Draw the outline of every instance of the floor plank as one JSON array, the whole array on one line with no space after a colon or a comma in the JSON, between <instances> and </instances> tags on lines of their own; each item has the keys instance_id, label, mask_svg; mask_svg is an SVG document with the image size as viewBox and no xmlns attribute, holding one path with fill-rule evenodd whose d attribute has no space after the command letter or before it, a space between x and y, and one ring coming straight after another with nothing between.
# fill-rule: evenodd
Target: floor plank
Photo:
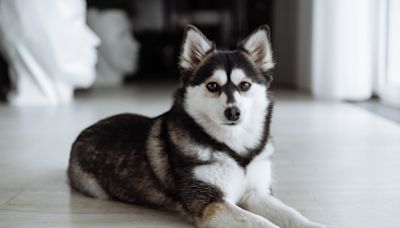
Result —
<instances>
[{"instance_id":1,"label":"floor plank","mask_svg":"<svg viewBox=\"0 0 400 228\"><path fill-rule=\"evenodd\" d=\"M339 227L400 227L400 174L400 126L348 103L340 103L315 101L305 95L289 92L276 92L276 104L272 128L276 149L274 157L274 191L283 201L297 209L311 219ZM192 227L187 222L173 214L115 202L97 200L85 197L70 190L65 175L71 143L83 128L104 117L123 112L134 112L151 116L155 116L167 110L172 102L172 84L161 87L154 87L147 85L141 85L120 89L104 89L81 94L73 104L47 108L27 107L21 108L0 106L0 227L110 227Z\"/></svg>"}]
</instances>

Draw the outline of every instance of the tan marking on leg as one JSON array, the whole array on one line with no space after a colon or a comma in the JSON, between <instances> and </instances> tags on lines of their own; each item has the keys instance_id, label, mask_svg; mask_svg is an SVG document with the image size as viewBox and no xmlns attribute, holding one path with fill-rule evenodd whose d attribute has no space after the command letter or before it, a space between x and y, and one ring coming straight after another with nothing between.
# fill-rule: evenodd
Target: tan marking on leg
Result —
<instances>
[{"instance_id":1,"label":"tan marking on leg","mask_svg":"<svg viewBox=\"0 0 400 228\"><path fill-rule=\"evenodd\" d=\"M214 228L218 227L241 228L247 227L256 228L280 228L268 220L258 215L252 213L248 211L244 210L236 205L228 202L221 202L219 203L213 203L207 206L202 212L202 216L195 221L196 226L200 228Z\"/></svg>"},{"instance_id":2,"label":"tan marking on leg","mask_svg":"<svg viewBox=\"0 0 400 228\"><path fill-rule=\"evenodd\" d=\"M224 203L212 203L205 208L202 213L201 219L205 219L205 220L213 218L217 213L226 212L228 211L228 209Z\"/></svg>"}]
</instances>

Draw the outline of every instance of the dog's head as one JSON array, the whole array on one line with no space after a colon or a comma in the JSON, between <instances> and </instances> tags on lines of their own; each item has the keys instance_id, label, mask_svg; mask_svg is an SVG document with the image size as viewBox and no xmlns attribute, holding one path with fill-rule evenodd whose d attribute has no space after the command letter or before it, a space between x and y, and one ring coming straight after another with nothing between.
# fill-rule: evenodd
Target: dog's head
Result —
<instances>
[{"instance_id":1,"label":"dog's head","mask_svg":"<svg viewBox=\"0 0 400 228\"><path fill-rule=\"evenodd\" d=\"M265 117L266 109L268 105L267 93L267 89L272 79L272 71L274 64L270 40L269 39L269 28L265 25L260 27L240 43L236 51L225 51L217 50L214 44L205 37L196 27L189 25L186 29L182 46L179 64L181 71L181 85L185 90L184 109L198 122L210 124L232 128L236 126L240 126L250 121L257 116Z\"/></svg>"}]
</instances>

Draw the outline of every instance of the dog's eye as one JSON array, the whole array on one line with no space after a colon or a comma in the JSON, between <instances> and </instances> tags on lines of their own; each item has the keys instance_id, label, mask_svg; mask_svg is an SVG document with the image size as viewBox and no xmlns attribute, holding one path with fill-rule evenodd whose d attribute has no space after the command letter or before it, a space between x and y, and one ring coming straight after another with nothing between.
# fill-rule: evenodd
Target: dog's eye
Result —
<instances>
[{"instance_id":1,"label":"dog's eye","mask_svg":"<svg viewBox=\"0 0 400 228\"><path fill-rule=\"evenodd\" d=\"M211 92L215 92L219 91L220 88L218 84L214 82L211 82L206 85L207 89Z\"/></svg>"},{"instance_id":2,"label":"dog's eye","mask_svg":"<svg viewBox=\"0 0 400 228\"><path fill-rule=\"evenodd\" d=\"M250 83L246 82L241 82L239 85L239 89L242 91L248 91L250 89L251 85Z\"/></svg>"}]
</instances>

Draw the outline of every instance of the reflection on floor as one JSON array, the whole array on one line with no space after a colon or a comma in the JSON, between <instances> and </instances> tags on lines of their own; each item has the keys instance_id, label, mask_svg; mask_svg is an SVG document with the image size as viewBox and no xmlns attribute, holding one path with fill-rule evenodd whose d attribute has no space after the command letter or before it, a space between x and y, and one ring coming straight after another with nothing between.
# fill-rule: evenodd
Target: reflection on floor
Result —
<instances>
[{"instance_id":1,"label":"reflection on floor","mask_svg":"<svg viewBox=\"0 0 400 228\"><path fill-rule=\"evenodd\" d=\"M274 188L276 194L286 203L296 208L311 219L339 227L400 227L400 164L400 126L394 123L349 104L312 101L308 96L278 91L273 125L273 130L276 149L274 172L275 181ZM70 191L65 175L70 145L81 129L103 117L122 112L135 112L155 116L168 109L171 103L172 85L155 88L143 85L122 89L104 89L82 94L73 104L55 108L21 108L0 106L0 227L110 227L192 227L180 218L172 214L115 202L95 200Z\"/></svg>"},{"instance_id":2,"label":"reflection on floor","mask_svg":"<svg viewBox=\"0 0 400 228\"><path fill-rule=\"evenodd\" d=\"M381 100L377 99L371 99L371 100L360 102L351 102L351 103L367 110L377 115L379 115L388 119L396 122L400 124L400 109L399 107L391 106L387 104L384 104Z\"/></svg>"}]
</instances>

